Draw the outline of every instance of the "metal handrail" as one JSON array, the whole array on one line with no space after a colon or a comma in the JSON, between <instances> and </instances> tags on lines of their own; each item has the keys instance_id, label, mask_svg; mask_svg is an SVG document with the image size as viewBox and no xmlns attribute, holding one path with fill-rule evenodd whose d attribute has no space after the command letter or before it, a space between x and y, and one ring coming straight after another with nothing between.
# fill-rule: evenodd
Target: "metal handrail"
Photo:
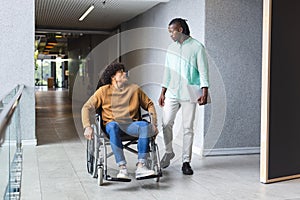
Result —
<instances>
[{"instance_id":1,"label":"metal handrail","mask_svg":"<svg viewBox=\"0 0 300 200\"><path fill-rule=\"evenodd\" d=\"M18 90L17 92L7 105L4 107L0 114L0 147L4 142L5 132L7 127L10 122L15 110L19 103L24 87L24 85L17 85L13 90L18 88Z\"/></svg>"}]
</instances>

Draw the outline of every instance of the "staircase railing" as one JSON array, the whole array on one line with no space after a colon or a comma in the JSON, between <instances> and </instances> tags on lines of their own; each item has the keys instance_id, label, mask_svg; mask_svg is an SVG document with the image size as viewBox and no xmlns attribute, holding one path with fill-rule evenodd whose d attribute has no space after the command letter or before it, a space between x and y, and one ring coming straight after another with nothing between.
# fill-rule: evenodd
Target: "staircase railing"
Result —
<instances>
[{"instance_id":1,"label":"staircase railing","mask_svg":"<svg viewBox=\"0 0 300 200\"><path fill-rule=\"evenodd\" d=\"M21 184L22 170L22 140L21 136L20 115L20 107L19 105L24 87L24 85L18 85L8 94L4 98L0 100L0 164L1 162L0 171L1 171L0 176L1 183L0 186L0 195L2 195L4 200L13 199L20 199Z\"/></svg>"}]
</instances>

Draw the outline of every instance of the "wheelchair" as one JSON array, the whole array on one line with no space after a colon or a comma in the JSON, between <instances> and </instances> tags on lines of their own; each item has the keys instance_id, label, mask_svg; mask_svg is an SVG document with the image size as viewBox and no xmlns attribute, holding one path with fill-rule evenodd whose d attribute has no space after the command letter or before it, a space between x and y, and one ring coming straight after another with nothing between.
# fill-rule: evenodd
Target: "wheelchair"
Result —
<instances>
[{"instance_id":1,"label":"wheelchair","mask_svg":"<svg viewBox=\"0 0 300 200\"><path fill-rule=\"evenodd\" d=\"M102 124L101 115L96 113L95 118L95 124L92 124L94 135L93 139L87 141L87 147L86 151L87 155L87 171L93 178L97 178L98 185L101 186L103 185L104 181L111 181L130 182L132 179L112 177L108 174L107 159L115 154L111 151L109 152L107 147L110 143L108 136L105 132ZM150 169L154 170L155 174L154 175L138 178L136 180L149 179L155 179L156 182L158 182L162 176L162 169L161 171L159 152L157 144L155 143L155 139L151 138L150 143L149 153L145 165ZM123 134L121 137L123 145L123 149L136 154L138 153L136 149L132 147L132 146L137 144L138 138L122 133ZM143 118L147 117L151 118L148 113L140 116Z\"/></svg>"}]
</instances>

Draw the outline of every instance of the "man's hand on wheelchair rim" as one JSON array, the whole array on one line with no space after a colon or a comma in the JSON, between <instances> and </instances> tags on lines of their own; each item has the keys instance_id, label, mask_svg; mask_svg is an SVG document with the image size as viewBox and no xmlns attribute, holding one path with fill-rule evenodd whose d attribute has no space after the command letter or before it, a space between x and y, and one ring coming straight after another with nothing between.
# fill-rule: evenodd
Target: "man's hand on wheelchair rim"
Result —
<instances>
[{"instance_id":1,"label":"man's hand on wheelchair rim","mask_svg":"<svg viewBox=\"0 0 300 200\"><path fill-rule=\"evenodd\" d=\"M84 135L86 139L90 140L93 139L93 128L91 127L86 127L84 131Z\"/></svg>"}]
</instances>

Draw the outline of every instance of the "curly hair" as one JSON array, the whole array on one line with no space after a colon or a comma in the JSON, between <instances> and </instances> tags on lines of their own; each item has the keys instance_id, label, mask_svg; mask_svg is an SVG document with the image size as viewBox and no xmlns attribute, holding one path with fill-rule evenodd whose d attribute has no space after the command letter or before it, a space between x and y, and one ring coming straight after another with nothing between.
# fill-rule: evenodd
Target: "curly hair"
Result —
<instances>
[{"instance_id":1,"label":"curly hair","mask_svg":"<svg viewBox=\"0 0 300 200\"><path fill-rule=\"evenodd\" d=\"M109 65L108 65L105 69L100 78L98 82L97 87L96 89L100 88L102 86L109 84L111 84L111 77L113 77L117 72L117 71L121 70L125 71L125 67L124 64L120 63L113 63Z\"/></svg>"}]
</instances>

